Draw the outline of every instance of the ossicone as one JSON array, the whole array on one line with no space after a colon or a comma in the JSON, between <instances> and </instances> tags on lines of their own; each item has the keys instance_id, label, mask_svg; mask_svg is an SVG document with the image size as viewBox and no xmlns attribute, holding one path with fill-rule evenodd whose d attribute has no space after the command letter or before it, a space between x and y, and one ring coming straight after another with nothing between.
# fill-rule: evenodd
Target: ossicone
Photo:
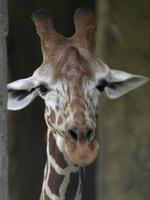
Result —
<instances>
[{"instance_id":1,"label":"ossicone","mask_svg":"<svg viewBox=\"0 0 150 200\"><path fill-rule=\"evenodd\" d=\"M64 38L63 36L56 32L55 28L54 28L52 20L49 14L46 10L42 9L38 10L32 14L32 19L36 27L37 33L39 36L41 40L41 46L43 57L49 57L51 54L55 49L55 48L63 42Z\"/></svg>"},{"instance_id":2,"label":"ossicone","mask_svg":"<svg viewBox=\"0 0 150 200\"><path fill-rule=\"evenodd\" d=\"M89 49L90 50L94 50L95 44L94 33L96 29L96 22L95 17L92 11L87 7L81 7L75 11L74 18L75 29L75 33L72 37L75 42L83 48Z\"/></svg>"}]
</instances>

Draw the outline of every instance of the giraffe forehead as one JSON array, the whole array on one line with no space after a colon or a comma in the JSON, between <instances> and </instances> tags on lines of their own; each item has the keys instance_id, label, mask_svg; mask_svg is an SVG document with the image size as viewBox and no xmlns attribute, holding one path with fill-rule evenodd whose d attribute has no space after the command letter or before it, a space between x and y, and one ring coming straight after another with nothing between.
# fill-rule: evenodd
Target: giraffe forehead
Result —
<instances>
[{"instance_id":1,"label":"giraffe forehead","mask_svg":"<svg viewBox=\"0 0 150 200\"><path fill-rule=\"evenodd\" d=\"M60 80L58 79L64 80L62 79L68 80L68 81L73 83L74 82L80 81L80 82L84 79L91 78L93 74L91 67L88 61L83 56L77 48L73 47L68 47L70 48L67 48L64 54L60 60L58 61L56 69L54 74L54 78Z\"/></svg>"},{"instance_id":2,"label":"giraffe forehead","mask_svg":"<svg viewBox=\"0 0 150 200\"><path fill-rule=\"evenodd\" d=\"M96 80L96 74L100 74L101 72L101 77L105 77L108 73L108 67L103 64L100 60L89 51L78 47L72 42L68 39L68 45L61 47L54 52L52 56L47 59L43 61L42 65L35 71L33 75L38 81L42 81L47 83L51 86L57 85L56 83L64 82L64 81L68 84L74 84L78 83L83 86L83 82L88 80L88 81L92 80L93 84Z\"/></svg>"}]
</instances>

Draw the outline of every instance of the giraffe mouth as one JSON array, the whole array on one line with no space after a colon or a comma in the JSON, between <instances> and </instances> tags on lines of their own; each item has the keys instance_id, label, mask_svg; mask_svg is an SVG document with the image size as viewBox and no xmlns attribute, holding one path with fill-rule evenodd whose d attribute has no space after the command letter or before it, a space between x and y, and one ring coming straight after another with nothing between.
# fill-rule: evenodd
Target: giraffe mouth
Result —
<instances>
[{"instance_id":1,"label":"giraffe mouth","mask_svg":"<svg viewBox=\"0 0 150 200\"><path fill-rule=\"evenodd\" d=\"M83 167L87 166L93 163L96 159L98 155L99 149L99 145L96 140L97 139L93 139L90 143L85 143L78 141L76 143L72 143L66 136L65 139L65 150L67 155L72 162L77 165Z\"/></svg>"}]
</instances>

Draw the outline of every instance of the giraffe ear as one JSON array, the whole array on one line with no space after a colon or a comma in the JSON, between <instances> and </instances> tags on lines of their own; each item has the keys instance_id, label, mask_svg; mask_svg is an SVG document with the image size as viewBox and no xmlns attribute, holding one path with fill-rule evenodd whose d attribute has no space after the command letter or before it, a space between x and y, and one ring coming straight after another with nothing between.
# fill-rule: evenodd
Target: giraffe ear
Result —
<instances>
[{"instance_id":1,"label":"giraffe ear","mask_svg":"<svg viewBox=\"0 0 150 200\"><path fill-rule=\"evenodd\" d=\"M111 99L115 99L121 96L138 87L142 85L148 81L149 80L148 78L143 76L130 74L126 72L115 70L111 70L110 73L109 80L108 80L106 85L104 89L105 94Z\"/></svg>"},{"instance_id":2,"label":"giraffe ear","mask_svg":"<svg viewBox=\"0 0 150 200\"><path fill-rule=\"evenodd\" d=\"M28 77L30 78L22 79L18 80L11 83L7 85L8 93L8 99L7 106L8 110L18 110L22 109L31 103L36 96L37 96L38 92L38 90L36 88L32 77Z\"/></svg>"}]
</instances>

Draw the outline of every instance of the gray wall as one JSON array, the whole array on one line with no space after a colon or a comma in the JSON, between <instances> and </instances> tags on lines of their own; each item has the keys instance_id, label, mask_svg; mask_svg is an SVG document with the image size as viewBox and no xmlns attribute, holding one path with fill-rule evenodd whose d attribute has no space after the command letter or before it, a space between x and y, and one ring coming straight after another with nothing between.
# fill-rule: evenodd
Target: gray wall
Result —
<instances>
[{"instance_id":1,"label":"gray wall","mask_svg":"<svg viewBox=\"0 0 150 200\"><path fill-rule=\"evenodd\" d=\"M99 159L97 183L97 199L100 200L146 200L150 199L150 161L149 157L150 147L150 130L149 126L150 118L150 85L148 82L147 84L124 96L116 100L110 100L105 97L101 98L101 111L99 125L99 132L102 146L101 149L101 154ZM128 0L124 1L114 0L101 0L97 2L97 14L98 28L96 36L97 40L97 46L96 50L98 55L112 68L126 71L132 73L150 76L150 45L149 41L150 31L150 14L149 10L150 6L150 1L146 0L140 1L141 0L134 1Z\"/></svg>"}]
</instances>

